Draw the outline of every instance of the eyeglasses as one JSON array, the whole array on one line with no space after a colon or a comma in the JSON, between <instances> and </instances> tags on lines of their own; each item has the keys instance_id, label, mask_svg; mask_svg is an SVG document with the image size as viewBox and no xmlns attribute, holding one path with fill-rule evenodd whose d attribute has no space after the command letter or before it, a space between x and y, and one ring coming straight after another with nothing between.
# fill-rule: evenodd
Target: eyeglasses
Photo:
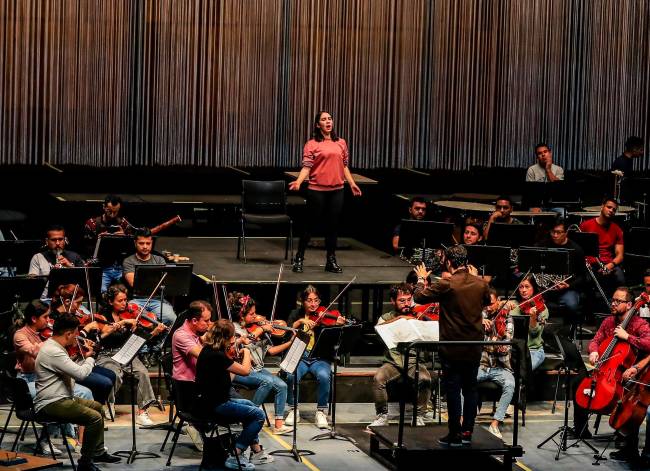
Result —
<instances>
[{"instance_id":1,"label":"eyeglasses","mask_svg":"<svg viewBox=\"0 0 650 471\"><path fill-rule=\"evenodd\" d=\"M611 302L612 305L617 305L626 303L629 301L622 299L624 300L620 299L613 298Z\"/></svg>"}]
</instances>

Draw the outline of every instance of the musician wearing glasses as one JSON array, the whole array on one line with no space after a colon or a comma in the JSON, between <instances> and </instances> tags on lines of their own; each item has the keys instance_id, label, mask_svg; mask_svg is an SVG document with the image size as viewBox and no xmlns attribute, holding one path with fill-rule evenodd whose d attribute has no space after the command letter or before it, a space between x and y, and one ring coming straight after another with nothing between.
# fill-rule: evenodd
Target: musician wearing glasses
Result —
<instances>
[{"instance_id":1,"label":"musician wearing glasses","mask_svg":"<svg viewBox=\"0 0 650 471\"><path fill-rule=\"evenodd\" d=\"M584 280L584 252L580 246L568 238L568 225L565 219L559 219L554 224L549 233L549 238L538 245L546 248L571 250L569 257L573 276L568 280L559 284L545 294L546 300L559 305L561 309L565 310L571 319L577 319L580 297L579 290ZM565 276L552 276L546 277L536 274L535 278L541 289L547 289L557 282L567 277Z\"/></svg>"},{"instance_id":2,"label":"musician wearing glasses","mask_svg":"<svg viewBox=\"0 0 650 471\"><path fill-rule=\"evenodd\" d=\"M28 275L35 276L49 276L51 269L83 266L84 262L79 254L73 251L66 249L67 241L64 227L59 225L52 225L46 230L45 247L42 251L35 254L31 260ZM41 299L47 299L47 294L48 288L46 284L45 289L41 296Z\"/></svg>"},{"instance_id":3,"label":"musician wearing glasses","mask_svg":"<svg viewBox=\"0 0 650 471\"><path fill-rule=\"evenodd\" d=\"M613 221L618 208L618 202L612 198L606 198L603 202L599 216L583 222L580 226L580 231L594 233L598 234L599 252L598 258L587 257L587 262L597 267L597 271L603 283L609 287L608 291L611 293L614 287L625 285L625 277L620 265L622 264L624 257L624 245L623 232L619 226Z\"/></svg>"},{"instance_id":4,"label":"musician wearing glasses","mask_svg":"<svg viewBox=\"0 0 650 471\"><path fill-rule=\"evenodd\" d=\"M517 224L523 224L522 221L512 217L513 205L511 198L508 196L499 196L496 201L495 206L495 211L490 216L483 229L483 235L484 239L488 240L489 233L492 223Z\"/></svg>"},{"instance_id":5,"label":"musician wearing glasses","mask_svg":"<svg viewBox=\"0 0 650 471\"><path fill-rule=\"evenodd\" d=\"M564 170L559 166L554 164L552 152L549 146L545 143L540 143L535 146L534 152L537 159L537 163L528 168L526 175L526 182L538 182L542 183L559 181L564 180Z\"/></svg>"},{"instance_id":6,"label":"musician wearing glasses","mask_svg":"<svg viewBox=\"0 0 650 471\"><path fill-rule=\"evenodd\" d=\"M628 311L633 307L633 295L627 287L622 286L617 288L612 296L610 310L612 315L603 320L595 336L588 346L589 356L589 362L596 367L599 360L599 350L602 344L615 336L621 341L627 342L637 350L639 357L650 353L650 326L647 321L637 316L633 316L625 328L620 325L625 319ZM588 411L579 406L574 399L574 430L579 438L591 438L591 433L588 428ZM634 436L628 436L624 447L610 456L615 459L633 461L638 458L638 435ZM585 376L579 375L576 384L580 382Z\"/></svg>"}]
</instances>

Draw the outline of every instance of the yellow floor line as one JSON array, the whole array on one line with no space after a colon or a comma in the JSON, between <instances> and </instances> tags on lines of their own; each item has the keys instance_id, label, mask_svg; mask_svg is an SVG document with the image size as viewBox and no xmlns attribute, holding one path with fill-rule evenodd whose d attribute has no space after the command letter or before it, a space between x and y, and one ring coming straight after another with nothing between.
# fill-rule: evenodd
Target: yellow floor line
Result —
<instances>
[{"instance_id":1,"label":"yellow floor line","mask_svg":"<svg viewBox=\"0 0 650 471\"><path fill-rule=\"evenodd\" d=\"M268 436L280 444L284 448L287 450L291 450L292 446L281 438L281 437L272 433L269 428L265 426L263 430ZM302 463L312 471L320 471L320 469L312 463L305 457L301 457Z\"/></svg>"},{"instance_id":2,"label":"yellow floor line","mask_svg":"<svg viewBox=\"0 0 650 471\"><path fill-rule=\"evenodd\" d=\"M519 461L518 460L515 464L519 467L525 471L533 471L533 470L521 462Z\"/></svg>"}]
</instances>

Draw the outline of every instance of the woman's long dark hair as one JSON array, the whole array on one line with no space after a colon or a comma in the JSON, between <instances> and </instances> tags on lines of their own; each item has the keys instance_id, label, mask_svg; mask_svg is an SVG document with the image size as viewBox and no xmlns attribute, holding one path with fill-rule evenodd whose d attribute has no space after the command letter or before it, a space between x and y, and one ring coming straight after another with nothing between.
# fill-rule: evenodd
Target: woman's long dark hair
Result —
<instances>
[{"instance_id":1,"label":"woman's long dark hair","mask_svg":"<svg viewBox=\"0 0 650 471\"><path fill-rule=\"evenodd\" d=\"M332 114L325 110L319 110L314 119L313 128L311 133L311 137L318 142L322 142L324 139L322 132L318 125L320 118L323 113L327 113L331 115ZM337 141L340 139L333 128L330 135L332 141Z\"/></svg>"},{"instance_id":2,"label":"woman's long dark hair","mask_svg":"<svg viewBox=\"0 0 650 471\"><path fill-rule=\"evenodd\" d=\"M527 276L520 282L523 283L523 281L528 281L531 285L533 289L533 294L531 297L536 295L540 292L540 288L532 274ZM517 289L516 296L516 298L520 301L524 300L523 299L520 294L519 289Z\"/></svg>"}]
</instances>

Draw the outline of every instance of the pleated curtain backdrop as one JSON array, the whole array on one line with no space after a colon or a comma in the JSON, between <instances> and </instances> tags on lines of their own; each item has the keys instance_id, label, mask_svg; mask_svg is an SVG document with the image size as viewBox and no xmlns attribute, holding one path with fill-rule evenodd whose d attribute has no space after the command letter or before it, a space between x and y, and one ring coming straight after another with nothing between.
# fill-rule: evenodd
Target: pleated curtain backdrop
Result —
<instances>
[{"instance_id":1,"label":"pleated curtain backdrop","mask_svg":"<svg viewBox=\"0 0 650 471\"><path fill-rule=\"evenodd\" d=\"M316 110L331 110L339 133L349 141L353 168L397 167L464 170L474 166L527 167L534 159L531 146L542 139L552 145L557 163L568 169L607 169L628 135L648 136L650 49L649 45L650 3L644 0L2 0L0 6L0 164L67 164L101 166L159 165L296 167Z\"/></svg>"}]
</instances>

